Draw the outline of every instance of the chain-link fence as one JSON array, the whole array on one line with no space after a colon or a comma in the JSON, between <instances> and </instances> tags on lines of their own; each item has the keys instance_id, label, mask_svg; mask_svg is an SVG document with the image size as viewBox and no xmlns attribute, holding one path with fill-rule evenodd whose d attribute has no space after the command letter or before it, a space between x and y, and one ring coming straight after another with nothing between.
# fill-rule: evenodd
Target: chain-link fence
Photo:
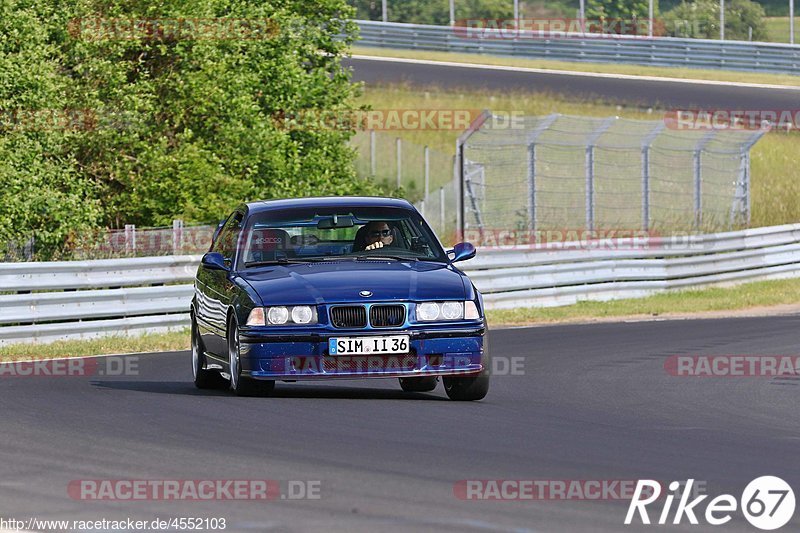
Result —
<instances>
[{"instance_id":1,"label":"chain-link fence","mask_svg":"<svg viewBox=\"0 0 800 533\"><path fill-rule=\"evenodd\" d=\"M554 114L543 117L518 117L512 127L495 128L491 117L481 126L462 138L459 170L463 178L463 229L493 230L602 229L637 229L660 232L716 231L741 227L749 223L750 183L749 149L767 130L706 129L684 130L671 129L668 122L568 116Z\"/></svg>"},{"instance_id":2,"label":"chain-link fence","mask_svg":"<svg viewBox=\"0 0 800 533\"><path fill-rule=\"evenodd\" d=\"M122 229L97 229L71 234L62 250L54 257L46 259L69 260L80 260L191 254L201 254L207 252L210 246L215 227L210 225L184 226L183 220L174 220L172 227L161 227L139 228L132 224L127 224ZM21 243L9 242L0 249L0 262L36 261L41 259L37 252L35 235Z\"/></svg>"},{"instance_id":3,"label":"chain-link fence","mask_svg":"<svg viewBox=\"0 0 800 533\"><path fill-rule=\"evenodd\" d=\"M457 191L453 184L454 155L424 146L385 132L369 131L358 131L351 141L351 145L357 150L356 168L358 175L366 179L373 179L391 186L402 187L408 200L416 204L431 225L444 240L447 235L455 234L457 210Z\"/></svg>"}]
</instances>

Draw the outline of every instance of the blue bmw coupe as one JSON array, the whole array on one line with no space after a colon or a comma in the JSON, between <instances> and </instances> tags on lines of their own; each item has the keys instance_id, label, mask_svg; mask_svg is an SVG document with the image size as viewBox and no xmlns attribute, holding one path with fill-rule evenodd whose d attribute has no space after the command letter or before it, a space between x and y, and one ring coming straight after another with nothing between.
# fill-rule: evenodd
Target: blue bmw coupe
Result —
<instances>
[{"instance_id":1,"label":"blue bmw coupe","mask_svg":"<svg viewBox=\"0 0 800 533\"><path fill-rule=\"evenodd\" d=\"M415 207L404 200L368 197L333 197L262 201L240 205L218 228L209 252L204 255L195 279L195 295L191 304L192 366L195 385L199 388L231 388L237 395L267 395L274 389L276 380L287 381L344 378L397 377L404 392L426 392L434 390L440 377L447 395L453 400L480 400L488 393L490 364L485 338L486 328L482 297L466 275L453 264L476 256L474 246L462 242L447 252Z\"/></svg>"}]
</instances>

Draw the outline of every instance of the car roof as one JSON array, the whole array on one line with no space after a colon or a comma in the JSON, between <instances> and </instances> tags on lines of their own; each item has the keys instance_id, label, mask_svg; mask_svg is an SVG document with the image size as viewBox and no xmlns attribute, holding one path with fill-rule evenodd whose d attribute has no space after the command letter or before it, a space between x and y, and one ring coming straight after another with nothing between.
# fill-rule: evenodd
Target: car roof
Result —
<instances>
[{"instance_id":1,"label":"car roof","mask_svg":"<svg viewBox=\"0 0 800 533\"><path fill-rule=\"evenodd\" d=\"M335 196L333 197L314 197L266 200L247 203L249 213L255 213L277 209L296 208L313 208L350 207L382 207L410 209L414 207L407 200L394 198L382 197L347 196Z\"/></svg>"}]
</instances>

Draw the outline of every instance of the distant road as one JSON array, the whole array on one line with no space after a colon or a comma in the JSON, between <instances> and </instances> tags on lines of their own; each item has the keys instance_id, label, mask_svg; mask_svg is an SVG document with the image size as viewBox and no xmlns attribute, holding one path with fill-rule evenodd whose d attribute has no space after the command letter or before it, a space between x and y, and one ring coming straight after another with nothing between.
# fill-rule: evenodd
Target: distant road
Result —
<instances>
[{"instance_id":1,"label":"distant road","mask_svg":"<svg viewBox=\"0 0 800 533\"><path fill-rule=\"evenodd\" d=\"M480 89L506 93L510 91L542 92L584 98L600 98L613 103L622 103L644 107L681 108L700 107L707 109L800 109L800 87L785 87L765 85L745 85L697 80L679 80L648 77L620 76L606 74L553 72L540 69L520 69L490 65L462 64L356 56L345 61L345 65L352 68L354 81L365 81L368 85L398 83L406 83L416 86L436 86L450 90L465 89Z\"/></svg>"}]
</instances>

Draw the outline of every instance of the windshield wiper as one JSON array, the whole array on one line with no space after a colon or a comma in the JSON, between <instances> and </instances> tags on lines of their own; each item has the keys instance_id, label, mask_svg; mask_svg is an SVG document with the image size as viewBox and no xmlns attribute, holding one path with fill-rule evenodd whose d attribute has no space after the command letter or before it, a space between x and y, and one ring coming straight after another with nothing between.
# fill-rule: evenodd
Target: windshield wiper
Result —
<instances>
[{"instance_id":1,"label":"windshield wiper","mask_svg":"<svg viewBox=\"0 0 800 533\"><path fill-rule=\"evenodd\" d=\"M381 255L362 255L356 256L355 260L383 260L390 259L400 261L416 261L420 260L416 257L412 257L393 255L389 255L383 254Z\"/></svg>"},{"instance_id":2,"label":"windshield wiper","mask_svg":"<svg viewBox=\"0 0 800 533\"><path fill-rule=\"evenodd\" d=\"M244 267L262 266L266 266L280 264L302 264L314 262L318 262L325 261L325 258L314 258L296 259L280 258L275 260L263 261L246 262Z\"/></svg>"}]
</instances>

